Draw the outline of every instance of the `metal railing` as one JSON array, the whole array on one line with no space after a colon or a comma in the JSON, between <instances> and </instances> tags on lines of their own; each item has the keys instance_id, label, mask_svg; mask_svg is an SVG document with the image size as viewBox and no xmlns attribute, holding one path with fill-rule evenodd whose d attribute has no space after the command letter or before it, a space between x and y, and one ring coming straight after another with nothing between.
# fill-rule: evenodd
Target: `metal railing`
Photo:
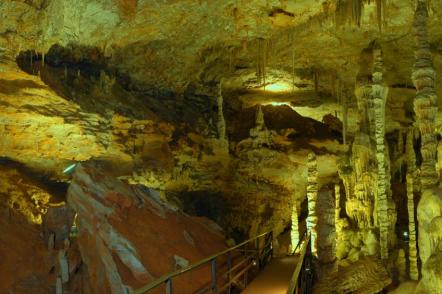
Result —
<instances>
[{"instance_id":1,"label":"metal railing","mask_svg":"<svg viewBox=\"0 0 442 294\"><path fill-rule=\"evenodd\" d=\"M313 267L312 261L311 246L310 233L305 232L302 239L298 244L302 244L300 257L294 272L290 281L286 294L296 294L301 293L303 294L312 293L313 274L312 265Z\"/></svg>"},{"instance_id":2,"label":"metal railing","mask_svg":"<svg viewBox=\"0 0 442 294\"><path fill-rule=\"evenodd\" d=\"M165 294L173 294L173 279L177 277L206 265L210 264L211 270L211 281L192 293L231 293L232 285L240 285L244 289L248 282L248 273L253 269L260 269L266 265L272 257L273 251L273 232L271 231L259 235L224 251L220 252L179 270L165 275L154 281L132 292L135 294L141 294L146 293L165 284ZM220 277L220 271L222 259L226 260L223 265L227 268ZM234 264L236 260L238 264Z\"/></svg>"}]
</instances>

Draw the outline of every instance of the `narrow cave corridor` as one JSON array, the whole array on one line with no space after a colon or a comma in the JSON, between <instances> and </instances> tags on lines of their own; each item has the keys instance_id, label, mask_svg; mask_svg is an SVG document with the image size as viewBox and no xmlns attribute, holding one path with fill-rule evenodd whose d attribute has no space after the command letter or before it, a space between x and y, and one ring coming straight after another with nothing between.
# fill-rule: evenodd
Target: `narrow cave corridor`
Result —
<instances>
[{"instance_id":1,"label":"narrow cave corridor","mask_svg":"<svg viewBox=\"0 0 442 294\"><path fill-rule=\"evenodd\" d=\"M115 293L244 293L248 294L309 293L442 293L442 198L440 150L442 135L442 80L442 29L442 0L217 0L211 1L197 0L0 0L0 245L0 293Z\"/></svg>"}]
</instances>

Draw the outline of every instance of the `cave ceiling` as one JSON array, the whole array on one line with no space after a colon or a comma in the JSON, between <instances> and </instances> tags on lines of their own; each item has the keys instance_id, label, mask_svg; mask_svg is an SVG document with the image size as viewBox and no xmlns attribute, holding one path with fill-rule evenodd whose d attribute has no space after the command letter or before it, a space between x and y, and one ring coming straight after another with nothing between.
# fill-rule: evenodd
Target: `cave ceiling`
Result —
<instances>
[{"instance_id":1,"label":"cave ceiling","mask_svg":"<svg viewBox=\"0 0 442 294\"><path fill-rule=\"evenodd\" d=\"M193 81L218 81L223 79L226 88L246 90L260 88L255 73L265 63L265 76L267 85L279 82L287 84L291 91L315 90L315 78L321 91L332 96L335 80L341 80L349 89L353 86L360 67L360 52L375 40L383 47L388 86L405 87L411 85L410 74L413 62L411 24L416 1L391 0L387 1L365 1L362 10L358 13L352 3L358 1L313 1L309 0L291 1L284 0L208 1L197 0L174 1L112 0L78 1L57 0L21 1L5 0L0 3L1 14L5 16L0 23L0 45L2 50L15 54L18 50L33 49L39 52L46 52L54 44L66 45L75 44L98 47L111 65L130 75L135 82L147 87L153 87L181 92ZM430 42L435 55L434 60L436 68L440 68L440 8L442 1L430 1Z\"/></svg>"}]
</instances>

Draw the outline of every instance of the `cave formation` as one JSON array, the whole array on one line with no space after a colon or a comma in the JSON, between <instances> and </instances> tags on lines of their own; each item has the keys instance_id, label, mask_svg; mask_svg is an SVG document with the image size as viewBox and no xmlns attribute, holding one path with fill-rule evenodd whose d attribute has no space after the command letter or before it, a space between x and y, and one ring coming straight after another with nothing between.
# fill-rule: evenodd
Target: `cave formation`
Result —
<instances>
[{"instance_id":1,"label":"cave formation","mask_svg":"<svg viewBox=\"0 0 442 294\"><path fill-rule=\"evenodd\" d=\"M308 293L442 293L442 188L439 184L442 166L438 154L442 147L441 81L442 63L442 0L267 0L183 1L104 0L0 0L0 52L0 293L131 293L167 275L266 232L272 232L270 260L247 258L247 249L174 280L174 293L195 293L213 278L213 267L222 272L229 262L250 260L250 288L245 278L230 280L229 293L286 293L289 281L281 289L268 278L266 288L252 284L274 263L292 260L281 275L290 278L304 251L310 262L302 270L313 270ZM213 294L220 285L225 275L211 285ZM268 243L257 240L254 246L260 249ZM165 293L168 284L159 290L145 293Z\"/></svg>"}]
</instances>

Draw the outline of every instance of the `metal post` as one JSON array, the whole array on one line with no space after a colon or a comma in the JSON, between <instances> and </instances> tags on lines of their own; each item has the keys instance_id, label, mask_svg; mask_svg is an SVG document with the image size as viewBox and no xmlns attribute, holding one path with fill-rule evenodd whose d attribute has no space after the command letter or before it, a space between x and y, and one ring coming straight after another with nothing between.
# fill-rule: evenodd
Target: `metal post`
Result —
<instances>
[{"instance_id":1,"label":"metal post","mask_svg":"<svg viewBox=\"0 0 442 294\"><path fill-rule=\"evenodd\" d=\"M260 252L259 239L258 237L255 241L256 253L257 253L256 256L256 265L259 270L260 267L260 254L261 256Z\"/></svg>"},{"instance_id":2,"label":"metal post","mask_svg":"<svg viewBox=\"0 0 442 294\"><path fill-rule=\"evenodd\" d=\"M212 283L211 290L212 288L212 293L217 293L217 261L215 257L211 262L211 271Z\"/></svg>"},{"instance_id":3,"label":"metal post","mask_svg":"<svg viewBox=\"0 0 442 294\"><path fill-rule=\"evenodd\" d=\"M232 293L231 292L231 288L232 280L231 282L232 275L231 271L232 265L232 259L231 252L228 252L227 261L228 278L228 294Z\"/></svg>"},{"instance_id":4,"label":"metal post","mask_svg":"<svg viewBox=\"0 0 442 294\"><path fill-rule=\"evenodd\" d=\"M166 294L172 294L173 292L172 284L172 280L170 277L167 281L166 279Z\"/></svg>"}]
</instances>

